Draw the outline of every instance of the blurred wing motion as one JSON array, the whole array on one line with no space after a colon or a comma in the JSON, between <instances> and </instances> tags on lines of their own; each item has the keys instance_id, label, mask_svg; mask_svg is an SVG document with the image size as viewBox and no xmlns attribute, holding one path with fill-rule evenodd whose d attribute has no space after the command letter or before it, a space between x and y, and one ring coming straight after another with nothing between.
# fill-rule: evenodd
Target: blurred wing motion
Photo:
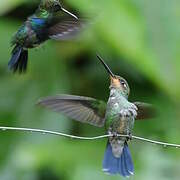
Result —
<instances>
[{"instance_id":1,"label":"blurred wing motion","mask_svg":"<svg viewBox=\"0 0 180 180\"><path fill-rule=\"evenodd\" d=\"M68 95L60 95L58 96L53 97L49 97L42 99L41 98L38 102L39 105L46 107L49 109L53 110L53 111L62 113L68 117L76 120L82 122L90 124L95 126L102 127L104 124L106 107L106 103L102 101L87 97L78 96Z\"/></svg>"},{"instance_id":2,"label":"blurred wing motion","mask_svg":"<svg viewBox=\"0 0 180 180\"><path fill-rule=\"evenodd\" d=\"M137 111L137 115L136 120L150 119L151 118L155 117L156 113L155 109L151 104L140 102L134 102L135 106L136 105L138 109Z\"/></svg>"},{"instance_id":3,"label":"blurred wing motion","mask_svg":"<svg viewBox=\"0 0 180 180\"><path fill-rule=\"evenodd\" d=\"M66 40L72 38L77 35L80 31L82 31L83 28L85 24L85 21L78 19L65 19L67 20L63 20L54 24L53 26L49 27L48 31L48 35L50 39L59 40Z\"/></svg>"}]
</instances>

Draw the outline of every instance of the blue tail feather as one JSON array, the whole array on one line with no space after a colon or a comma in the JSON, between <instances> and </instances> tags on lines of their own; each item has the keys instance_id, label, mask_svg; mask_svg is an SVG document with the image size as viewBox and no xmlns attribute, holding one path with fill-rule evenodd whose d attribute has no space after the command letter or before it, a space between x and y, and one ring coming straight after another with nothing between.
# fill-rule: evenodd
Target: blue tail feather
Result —
<instances>
[{"instance_id":1,"label":"blue tail feather","mask_svg":"<svg viewBox=\"0 0 180 180\"><path fill-rule=\"evenodd\" d=\"M23 49L21 46L17 45L16 45L12 52L12 56L8 64L9 69L15 71L13 72L19 71L20 73L26 71L27 67L28 55L28 51Z\"/></svg>"},{"instance_id":2,"label":"blue tail feather","mask_svg":"<svg viewBox=\"0 0 180 180\"><path fill-rule=\"evenodd\" d=\"M22 48L20 46L16 46L13 50L12 52L12 56L8 64L8 65L11 70L11 66L12 68L17 62L19 58L22 51Z\"/></svg>"},{"instance_id":3,"label":"blue tail feather","mask_svg":"<svg viewBox=\"0 0 180 180\"><path fill-rule=\"evenodd\" d=\"M119 168L121 169L122 175L123 176L125 177L128 176L127 166L126 168L125 163L125 159L123 155L121 155L119 163Z\"/></svg>"},{"instance_id":4,"label":"blue tail feather","mask_svg":"<svg viewBox=\"0 0 180 180\"><path fill-rule=\"evenodd\" d=\"M128 149L128 146L126 145L123 147L125 148L123 152L124 152L121 157L121 164L120 162L119 167L123 168L122 169L122 172L123 176L127 177L131 175L132 175L130 171L129 170L131 166L132 165L133 167L133 163L131 164L128 164L127 161L125 154L127 154L125 152L127 147ZM131 156L130 157L131 159Z\"/></svg>"},{"instance_id":5,"label":"blue tail feather","mask_svg":"<svg viewBox=\"0 0 180 180\"><path fill-rule=\"evenodd\" d=\"M121 158L117 158L113 155L112 151L112 148L110 144L108 143L105 153L103 163L103 171L109 174L119 174L125 177L127 177L133 174L134 172L134 168L131 156L127 143L124 144L124 146L122 154L120 157Z\"/></svg>"},{"instance_id":6,"label":"blue tail feather","mask_svg":"<svg viewBox=\"0 0 180 180\"><path fill-rule=\"evenodd\" d=\"M103 171L111 174L116 174L118 170L118 165L119 167L117 159L113 156L112 151L112 149L109 143L108 146L107 146L103 162Z\"/></svg>"},{"instance_id":7,"label":"blue tail feather","mask_svg":"<svg viewBox=\"0 0 180 180\"><path fill-rule=\"evenodd\" d=\"M127 142L124 147L124 151L125 151L124 155L126 160L125 163L128 168L129 173L132 174L134 173L134 167L131 155L130 151L128 147Z\"/></svg>"}]
</instances>

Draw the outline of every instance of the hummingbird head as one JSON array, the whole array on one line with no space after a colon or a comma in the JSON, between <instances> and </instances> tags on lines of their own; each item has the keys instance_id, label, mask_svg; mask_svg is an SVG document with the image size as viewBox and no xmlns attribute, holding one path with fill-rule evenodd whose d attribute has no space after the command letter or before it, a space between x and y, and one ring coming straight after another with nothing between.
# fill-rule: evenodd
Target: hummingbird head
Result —
<instances>
[{"instance_id":1,"label":"hummingbird head","mask_svg":"<svg viewBox=\"0 0 180 180\"><path fill-rule=\"evenodd\" d=\"M51 13L55 13L61 11L62 11L66 13L74 18L78 19L75 15L63 8L60 3L59 0L41 0L40 5L39 4L40 9L44 9L49 12Z\"/></svg>"},{"instance_id":2,"label":"hummingbird head","mask_svg":"<svg viewBox=\"0 0 180 180\"><path fill-rule=\"evenodd\" d=\"M126 80L120 76L113 74L109 67L107 65L102 58L98 55L97 56L97 57L101 62L109 74L110 76L111 83L110 87L111 89L113 88L119 91L120 91L120 93L126 97L128 97L130 92L130 89L128 84Z\"/></svg>"},{"instance_id":3,"label":"hummingbird head","mask_svg":"<svg viewBox=\"0 0 180 180\"><path fill-rule=\"evenodd\" d=\"M40 4L40 8L43 9L44 9L50 12L56 12L60 10L61 10L62 7L61 6L60 2L57 0L41 0Z\"/></svg>"}]
</instances>

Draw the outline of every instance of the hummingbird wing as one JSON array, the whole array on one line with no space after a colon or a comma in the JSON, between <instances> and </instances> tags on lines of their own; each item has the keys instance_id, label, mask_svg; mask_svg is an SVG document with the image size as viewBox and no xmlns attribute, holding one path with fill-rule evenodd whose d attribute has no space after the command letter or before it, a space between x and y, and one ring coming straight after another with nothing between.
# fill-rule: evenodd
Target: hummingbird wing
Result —
<instances>
[{"instance_id":1,"label":"hummingbird wing","mask_svg":"<svg viewBox=\"0 0 180 180\"><path fill-rule=\"evenodd\" d=\"M136 120L140 120L147 119L155 117L156 113L155 109L151 104L140 102L134 102L134 103L138 109L137 112Z\"/></svg>"},{"instance_id":2,"label":"hummingbird wing","mask_svg":"<svg viewBox=\"0 0 180 180\"><path fill-rule=\"evenodd\" d=\"M58 112L62 113L68 117L81 122L90 124L95 126L102 127L104 124L105 119L106 103L102 101L95 99L87 97L78 96L70 95L58 95L60 96L49 97L41 99L38 101L38 105L40 105L52 110L56 112Z\"/></svg>"},{"instance_id":3,"label":"hummingbird wing","mask_svg":"<svg viewBox=\"0 0 180 180\"><path fill-rule=\"evenodd\" d=\"M78 20L73 18L74 19L69 19L61 20L58 22L57 22L53 25L49 27L48 31L48 35L50 39L59 40L66 40L72 38L78 34L82 29L84 25L83 20L79 20L78 18Z\"/></svg>"}]
</instances>

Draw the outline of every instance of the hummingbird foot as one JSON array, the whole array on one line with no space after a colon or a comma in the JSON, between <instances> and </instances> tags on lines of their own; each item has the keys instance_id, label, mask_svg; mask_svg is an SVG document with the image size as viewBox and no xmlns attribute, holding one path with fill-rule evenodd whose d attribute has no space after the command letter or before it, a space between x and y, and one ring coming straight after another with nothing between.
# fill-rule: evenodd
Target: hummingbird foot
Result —
<instances>
[{"instance_id":1,"label":"hummingbird foot","mask_svg":"<svg viewBox=\"0 0 180 180\"><path fill-rule=\"evenodd\" d=\"M118 137L117 133L118 135L118 133L114 131L112 131L111 128L108 132L108 133L112 139L113 138Z\"/></svg>"},{"instance_id":2,"label":"hummingbird foot","mask_svg":"<svg viewBox=\"0 0 180 180\"><path fill-rule=\"evenodd\" d=\"M131 141L133 138L132 137L132 133L129 133L127 139L127 141Z\"/></svg>"},{"instance_id":3,"label":"hummingbird foot","mask_svg":"<svg viewBox=\"0 0 180 180\"><path fill-rule=\"evenodd\" d=\"M113 132L112 134L114 138L118 137L118 133L117 132Z\"/></svg>"},{"instance_id":4,"label":"hummingbird foot","mask_svg":"<svg viewBox=\"0 0 180 180\"><path fill-rule=\"evenodd\" d=\"M118 133L114 131L112 131L111 127L108 131L108 135L110 135L109 140L111 141L118 140Z\"/></svg>"}]
</instances>

